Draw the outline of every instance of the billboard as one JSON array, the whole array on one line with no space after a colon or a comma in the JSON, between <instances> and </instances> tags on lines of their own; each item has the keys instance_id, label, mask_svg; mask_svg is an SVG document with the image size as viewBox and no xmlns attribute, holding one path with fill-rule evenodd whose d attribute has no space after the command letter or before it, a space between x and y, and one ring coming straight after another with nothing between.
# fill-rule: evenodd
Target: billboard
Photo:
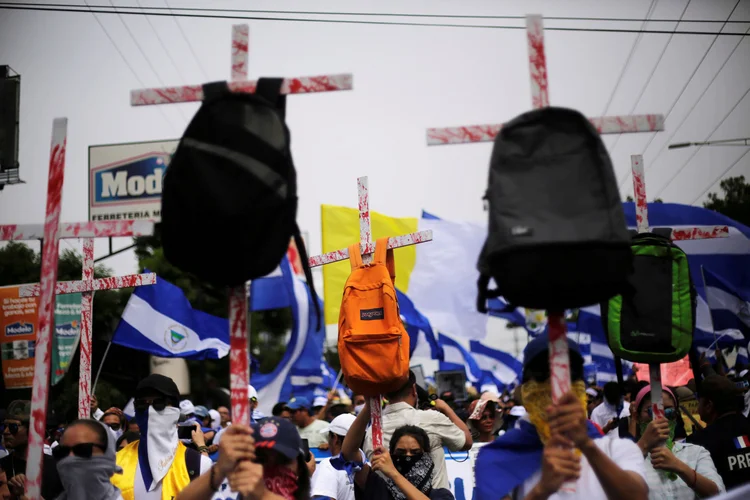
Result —
<instances>
[{"instance_id":1,"label":"billboard","mask_svg":"<svg viewBox=\"0 0 750 500\"><path fill-rule=\"evenodd\" d=\"M110 220L145 219L160 221L162 180L170 159L178 144L179 140L158 141L89 146L89 220L95 221Z\"/></svg>"}]
</instances>

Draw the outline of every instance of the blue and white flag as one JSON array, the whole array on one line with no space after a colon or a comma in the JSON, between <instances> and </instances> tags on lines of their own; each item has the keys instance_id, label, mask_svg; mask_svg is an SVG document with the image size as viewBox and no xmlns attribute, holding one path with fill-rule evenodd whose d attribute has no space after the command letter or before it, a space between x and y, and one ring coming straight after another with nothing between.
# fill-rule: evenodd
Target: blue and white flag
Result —
<instances>
[{"instance_id":1,"label":"blue and white flag","mask_svg":"<svg viewBox=\"0 0 750 500\"><path fill-rule=\"evenodd\" d=\"M293 322L291 333L285 354L273 372L266 374L256 373L252 374L252 384L258 392L259 409L262 413L271 414L273 406L279 401L289 401L293 395L310 397L316 387L323 382L321 366L325 336L324 325L318 330L314 306L308 285L294 274L285 256L278 268L267 277L252 280L250 290L250 311L291 307Z\"/></svg>"},{"instance_id":2,"label":"blue and white flag","mask_svg":"<svg viewBox=\"0 0 750 500\"><path fill-rule=\"evenodd\" d=\"M200 360L224 358L229 351L229 325L227 319L216 317L193 308L180 288L158 277L154 285L137 287L127 304L111 341L116 344L146 352L159 357L175 357Z\"/></svg>"},{"instance_id":3,"label":"blue and white flag","mask_svg":"<svg viewBox=\"0 0 750 500\"><path fill-rule=\"evenodd\" d=\"M477 383L481 381L482 377L482 371L471 352L460 343L452 338L442 333L438 333L438 343L443 350L444 358L439 364L439 370L457 370L466 372L467 380L473 383Z\"/></svg>"},{"instance_id":4,"label":"blue and white flag","mask_svg":"<svg viewBox=\"0 0 750 500\"><path fill-rule=\"evenodd\" d=\"M750 339L750 292L741 290L734 286L725 278L704 267L703 272L705 287L706 300L711 313L714 330L718 334L731 331L740 332L746 339Z\"/></svg>"},{"instance_id":5,"label":"blue and white flag","mask_svg":"<svg viewBox=\"0 0 750 500\"><path fill-rule=\"evenodd\" d=\"M496 385L499 392L502 392L505 388L521 379L522 373L522 363L510 354L496 349L490 348L478 341L472 340L470 343L470 351L473 355L484 376L485 380L489 379Z\"/></svg>"},{"instance_id":6,"label":"blue and white flag","mask_svg":"<svg viewBox=\"0 0 750 500\"><path fill-rule=\"evenodd\" d=\"M574 331L568 333L569 338L579 342L579 347L584 358L584 373L587 378L594 378L597 384L603 384L609 381L617 380L614 355L608 344L606 333L602 324L599 305L580 309ZM622 360L624 378L627 378L632 368L632 364L626 360ZM590 355L590 365L586 362ZM587 349L590 354L586 355ZM585 347L588 342L588 348Z\"/></svg>"},{"instance_id":7,"label":"blue and white flag","mask_svg":"<svg viewBox=\"0 0 750 500\"><path fill-rule=\"evenodd\" d=\"M397 297L401 318L408 333L410 338L410 358L419 357L428 358L437 360L442 359L443 353L437 341L429 320L418 311L408 296L397 290Z\"/></svg>"}]
</instances>

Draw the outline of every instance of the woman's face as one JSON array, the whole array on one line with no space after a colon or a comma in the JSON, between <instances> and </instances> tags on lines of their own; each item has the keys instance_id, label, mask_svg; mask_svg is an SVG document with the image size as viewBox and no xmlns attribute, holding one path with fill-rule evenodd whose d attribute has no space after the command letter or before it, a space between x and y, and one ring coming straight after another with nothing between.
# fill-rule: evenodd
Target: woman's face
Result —
<instances>
[{"instance_id":1,"label":"woman's face","mask_svg":"<svg viewBox=\"0 0 750 500\"><path fill-rule=\"evenodd\" d=\"M480 418L479 423L479 427L480 431L486 433L490 433L494 430L495 412L490 409L485 408Z\"/></svg>"},{"instance_id":2,"label":"woman's face","mask_svg":"<svg viewBox=\"0 0 750 500\"><path fill-rule=\"evenodd\" d=\"M121 450L129 444L130 443L126 440L128 439L123 439L117 451L119 451Z\"/></svg>"},{"instance_id":3,"label":"woman's face","mask_svg":"<svg viewBox=\"0 0 750 500\"><path fill-rule=\"evenodd\" d=\"M646 399L650 396L646 395L641 403L639 414L639 421L642 423L647 423L653 420L650 410L651 410L651 406L650 399ZM670 409L674 412L675 405L673 399L666 393L664 394L663 403L665 412L666 414L666 410Z\"/></svg>"},{"instance_id":4,"label":"woman's face","mask_svg":"<svg viewBox=\"0 0 750 500\"><path fill-rule=\"evenodd\" d=\"M395 456L413 456L420 455L425 452L423 451L418 441L413 437L413 436L403 435L396 444L393 454Z\"/></svg>"}]
</instances>

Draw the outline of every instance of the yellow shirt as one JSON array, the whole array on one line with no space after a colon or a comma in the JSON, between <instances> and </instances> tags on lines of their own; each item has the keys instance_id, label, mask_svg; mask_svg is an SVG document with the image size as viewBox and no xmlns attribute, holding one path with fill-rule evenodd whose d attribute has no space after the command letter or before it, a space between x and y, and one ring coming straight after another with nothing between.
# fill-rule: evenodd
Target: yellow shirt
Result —
<instances>
[{"instance_id":1,"label":"yellow shirt","mask_svg":"<svg viewBox=\"0 0 750 500\"><path fill-rule=\"evenodd\" d=\"M113 484L120 490L124 500L134 500L134 486L139 467L138 460L138 448L139 440L129 444L117 453L116 463L123 469L123 473L113 475L111 479ZM185 488L190 482L185 459L186 447L179 442L173 462L169 470L161 482L162 486L162 500L173 500L181 490Z\"/></svg>"}]
</instances>

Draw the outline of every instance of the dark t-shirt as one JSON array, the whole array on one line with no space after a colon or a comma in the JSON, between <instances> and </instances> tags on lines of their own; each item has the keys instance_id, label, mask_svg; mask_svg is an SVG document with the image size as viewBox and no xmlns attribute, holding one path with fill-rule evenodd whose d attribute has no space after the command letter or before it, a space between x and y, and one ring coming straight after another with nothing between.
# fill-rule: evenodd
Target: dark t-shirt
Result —
<instances>
[{"instance_id":1,"label":"dark t-shirt","mask_svg":"<svg viewBox=\"0 0 750 500\"><path fill-rule=\"evenodd\" d=\"M391 498L386 482L379 474L371 470L365 485L364 491L355 485L355 500L386 500ZM441 489L433 489L428 496L431 500L455 500L453 494L447 489L439 488Z\"/></svg>"},{"instance_id":2,"label":"dark t-shirt","mask_svg":"<svg viewBox=\"0 0 750 500\"><path fill-rule=\"evenodd\" d=\"M693 433L686 441L702 446L708 450L721 477L727 490L731 489L741 484L750 482L750 422L740 413L722 416L703 430Z\"/></svg>"},{"instance_id":3,"label":"dark t-shirt","mask_svg":"<svg viewBox=\"0 0 750 500\"><path fill-rule=\"evenodd\" d=\"M51 456L44 454L43 459L42 490L42 497L46 500L53 500L63 492L63 488L58 473L55 460ZM0 459L0 467L5 471L7 479L10 479L16 475L21 474L26 474L26 461L15 456L12 452L11 454Z\"/></svg>"}]
</instances>

